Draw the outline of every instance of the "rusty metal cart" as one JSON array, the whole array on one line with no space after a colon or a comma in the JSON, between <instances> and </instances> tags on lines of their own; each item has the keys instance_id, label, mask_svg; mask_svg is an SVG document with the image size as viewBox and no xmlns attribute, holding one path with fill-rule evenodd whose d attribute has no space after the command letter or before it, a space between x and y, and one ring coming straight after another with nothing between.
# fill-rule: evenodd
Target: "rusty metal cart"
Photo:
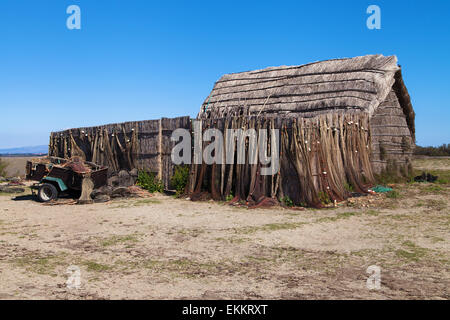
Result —
<instances>
[{"instance_id":1,"label":"rusty metal cart","mask_svg":"<svg viewBox=\"0 0 450 320\"><path fill-rule=\"evenodd\" d=\"M34 159L26 163L26 179L39 182L32 186L32 190L37 191L38 199L42 202L47 202L52 200L56 200L61 193L76 191L81 191L83 195L83 185L89 185L91 189L95 188L99 188L105 185L107 181L108 168L91 162L84 161L78 158L66 159L55 157L45 157L47 158ZM91 182L86 184L86 179ZM90 192L86 195L89 199Z\"/></svg>"}]
</instances>

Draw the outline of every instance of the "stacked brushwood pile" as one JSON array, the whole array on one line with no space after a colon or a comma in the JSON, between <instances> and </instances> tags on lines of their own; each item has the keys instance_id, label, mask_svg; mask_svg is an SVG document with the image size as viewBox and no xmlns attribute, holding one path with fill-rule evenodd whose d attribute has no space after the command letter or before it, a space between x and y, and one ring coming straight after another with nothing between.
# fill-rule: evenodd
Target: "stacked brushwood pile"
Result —
<instances>
[{"instance_id":1,"label":"stacked brushwood pile","mask_svg":"<svg viewBox=\"0 0 450 320\"><path fill-rule=\"evenodd\" d=\"M342 114L335 113L311 118L277 117L246 117L231 117L202 120L202 130L216 128L224 133L225 145L229 145L231 137L227 136L227 129L255 129L259 139L261 129L265 131L268 138L267 150L266 154L270 156L272 148L276 146L271 136L273 129L280 129L278 144L280 153L280 167L274 175L261 175L262 161L250 161L249 140L245 141L245 150L237 150L238 142L231 149L223 148L222 159L234 159L234 163L214 163L210 165L204 163L191 165L190 178L187 190L193 200L204 198L205 192L210 194L213 199L222 200L233 197L232 202L244 201L251 205L272 204L288 196L297 205L308 205L321 208L327 202L344 200L350 195L350 190L365 193L374 180L370 161L370 136L368 114L364 113ZM237 164L238 152L245 152L245 163ZM208 147L208 143L203 143L203 150ZM258 151L252 156L259 157Z\"/></svg>"}]
</instances>

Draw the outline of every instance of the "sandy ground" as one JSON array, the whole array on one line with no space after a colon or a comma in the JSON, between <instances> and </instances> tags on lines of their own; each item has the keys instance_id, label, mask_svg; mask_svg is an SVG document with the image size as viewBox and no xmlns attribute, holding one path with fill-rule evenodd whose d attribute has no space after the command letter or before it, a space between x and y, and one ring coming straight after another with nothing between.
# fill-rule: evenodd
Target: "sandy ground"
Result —
<instances>
[{"instance_id":1,"label":"sandy ground","mask_svg":"<svg viewBox=\"0 0 450 320\"><path fill-rule=\"evenodd\" d=\"M395 186L400 194L396 199L381 195L362 200L367 207L358 202L343 203L341 207L322 210L309 209L302 211L279 208L249 210L213 202L197 202L160 195L149 198L115 201L104 204L46 206L34 201L27 195L9 196L0 194L0 299L269 299L449 299L450 271L450 217L449 212L450 184L414 183ZM369 290L366 284L369 275L365 270L373 264L381 268L381 289ZM69 265L80 269L81 287L69 289L66 285Z\"/></svg>"}]
</instances>

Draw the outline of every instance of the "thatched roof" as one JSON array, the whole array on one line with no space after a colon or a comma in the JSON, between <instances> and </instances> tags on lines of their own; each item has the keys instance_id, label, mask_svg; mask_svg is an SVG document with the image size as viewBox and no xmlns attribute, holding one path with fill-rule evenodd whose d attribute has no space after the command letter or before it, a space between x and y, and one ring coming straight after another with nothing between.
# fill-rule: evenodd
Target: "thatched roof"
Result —
<instances>
[{"instance_id":1,"label":"thatched roof","mask_svg":"<svg viewBox=\"0 0 450 320\"><path fill-rule=\"evenodd\" d=\"M391 90L395 91L406 116L412 136L414 136L414 114L408 93L402 79L400 68L397 64L397 56L368 55L358 57L323 61L297 66L288 66L272 67L264 69L224 75L216 82L212 91L203 103L198 118L221 117L239 115L267 115L273 113L309 117L332 111L365 111L372 115L377 107L384 101Z\"/></svg>"}]
</instances>

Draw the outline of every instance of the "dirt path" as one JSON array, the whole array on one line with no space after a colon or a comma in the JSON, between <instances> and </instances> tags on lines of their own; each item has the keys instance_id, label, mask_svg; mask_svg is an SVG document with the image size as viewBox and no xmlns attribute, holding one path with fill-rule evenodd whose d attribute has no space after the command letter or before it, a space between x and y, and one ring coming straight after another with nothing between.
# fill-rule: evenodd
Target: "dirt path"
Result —
<instances>
[{"instance_id":1,"label":"dirt path","mask_svg":"<svg viewBox=\"0 0 450 320\"><path fill-rule=\"evenodd\" d=\"M388 298L449 298L449 232L450 218L448 208L450 188L445 186L425 194L422 188L431 188L428 184L404 186L399 199L373 198L374 208L345 207L325 210L294 211L280 208L249 210L211 202L193 202L160 195L151 198L111 202L107 204L46 206L23 197L13 201L10 196L0 196L0 299L141 299L191 298L196 299L235 298L295 299ZM366 287L367 269L371 264L381 267L381 290L370 290ZM81 287L77 289L66 288L67 268L72 265L79 267L81 272Z\"/></svg>"}]
</instances>

